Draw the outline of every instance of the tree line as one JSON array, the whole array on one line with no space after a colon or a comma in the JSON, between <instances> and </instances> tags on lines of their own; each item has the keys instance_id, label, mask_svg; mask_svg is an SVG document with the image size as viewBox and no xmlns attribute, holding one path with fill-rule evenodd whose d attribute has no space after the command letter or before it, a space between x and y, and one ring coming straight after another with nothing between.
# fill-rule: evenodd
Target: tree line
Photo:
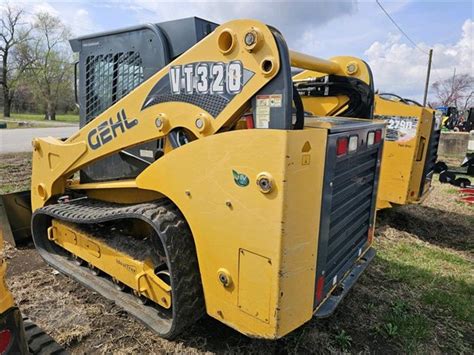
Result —
<instances>
[{"instance_id":1,"label":"tree line","mask_svg":"<svg viewBox=\"0 0 474 355\"><path fill-rule=\"evenodd\" d=\"M76 110L74 98L74 87L73 56L67 40L71 38L71 31L59 18L46 12L41 12L31 15L22 8L7 3L1 10L0 21L0 61L1 71L0 79L3 103L3 117L11 117L13 107L17 110L44 114L44 119L55 120L57 112L71 112Z\"/></svg>"}]
</instances>

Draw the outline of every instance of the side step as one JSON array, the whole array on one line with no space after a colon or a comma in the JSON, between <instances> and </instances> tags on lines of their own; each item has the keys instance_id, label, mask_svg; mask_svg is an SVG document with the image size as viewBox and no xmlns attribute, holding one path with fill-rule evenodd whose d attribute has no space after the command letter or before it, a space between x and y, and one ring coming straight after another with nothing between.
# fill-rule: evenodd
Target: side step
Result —
<instances>
[{"instance_id":1,"label":"side step","mask_svg":"<svg viewBox=\"0 0 474 355\"><path fill-rule=\"evenodd\" d=\"M317 310L314 317L321 318L326 318L332 315L332 314L343 299L354 285L376 255L375 249L371 248L358 260L355 265L348 275L343 279L339 287L342 288L342 292L341 292L336 295L331 295Z\"/></svg>"}]
</instances>

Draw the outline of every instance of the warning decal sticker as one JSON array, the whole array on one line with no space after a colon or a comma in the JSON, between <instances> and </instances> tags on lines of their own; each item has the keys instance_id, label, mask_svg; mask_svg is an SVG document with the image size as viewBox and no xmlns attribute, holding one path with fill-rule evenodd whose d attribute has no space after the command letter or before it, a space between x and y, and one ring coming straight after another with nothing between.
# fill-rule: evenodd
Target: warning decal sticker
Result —
<instances>
[{"instance_id":1,"label":"warning decal sticker","mask_svg":"<svg viewBox=\"0 0 474 355\"><path fill-rule=\"evenodd\" d=\"M274 94L272 95L258 95L256 98L256 128L268 128L270 119L270 109L274 107L282 107L282 94Z\"/></svg>"},{"instance_id":2,"label":"warning decal sticker","mask_svg":"<svg viewBox=\"0 0 474 355\"><path fill-rule=\"evenodd\" d=\"M409 116L392 116L378 115L374 118L385 120L387 123L386 130L387 130L386 134L385 141L389 141L406 142L416 137L417 130L418 124L418 118Z\"/></svg>"}]
</instances>

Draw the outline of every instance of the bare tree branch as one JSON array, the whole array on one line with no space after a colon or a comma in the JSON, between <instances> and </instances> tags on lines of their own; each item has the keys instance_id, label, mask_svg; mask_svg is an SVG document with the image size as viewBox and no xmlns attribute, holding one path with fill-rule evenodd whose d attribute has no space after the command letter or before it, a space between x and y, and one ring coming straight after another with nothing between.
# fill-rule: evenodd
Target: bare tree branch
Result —
<instances>
[{"instance_id":1,"label":"bare tree branch","mask_svg":"<svg viewBox=\"0 0 474 355\"><path fill-rule=\"evenodd\" d=\"M454 77L433 83L432 87L434 91L439 105L446 106L453 106L463 110L473 105L473 92L474 78L468 74L457 74L454 72L453 76Z\"/></svg>"}]
</instances>

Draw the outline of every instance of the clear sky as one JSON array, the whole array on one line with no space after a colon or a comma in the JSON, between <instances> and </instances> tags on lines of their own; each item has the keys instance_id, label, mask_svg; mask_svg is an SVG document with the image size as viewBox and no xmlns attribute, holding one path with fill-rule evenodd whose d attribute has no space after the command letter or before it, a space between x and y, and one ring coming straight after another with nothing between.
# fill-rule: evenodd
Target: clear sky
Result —
<instances>
[{"instance_id":1,"label":"clear sky","mask_svg":"<svg viewBox=\"0 0 474 355\"><path fill-rule=\"evenodd\" d=\"M418 46L418 49L399 32L377 5L376 0L364 1L292 1L288 2L254 1L226 1L212 2L208 1L190 2L136 0L132 1L38 1L10 1L10 3L25 4L29 13L44 11L60 16L72 29L75 36L149 22L157 22L192 16L198 16L218 23L237 18L255 18L278 28L285 36L290 48L321 57L340 55L350 55L360 57L369 63L374 74L376 88L421 100L428 57L425 52L434 47L434 68L432 81L440 80L451 76L455 67L457 73L468 73L474 76L473 63L473 34L474 30L473 13L473 1L465 0L444 1L430 0L380 1L389 13Z\"/></svg>"}]
</instances>

